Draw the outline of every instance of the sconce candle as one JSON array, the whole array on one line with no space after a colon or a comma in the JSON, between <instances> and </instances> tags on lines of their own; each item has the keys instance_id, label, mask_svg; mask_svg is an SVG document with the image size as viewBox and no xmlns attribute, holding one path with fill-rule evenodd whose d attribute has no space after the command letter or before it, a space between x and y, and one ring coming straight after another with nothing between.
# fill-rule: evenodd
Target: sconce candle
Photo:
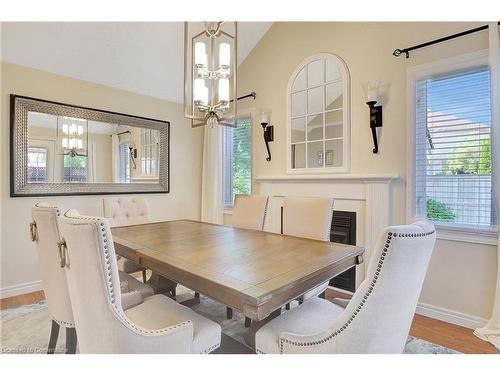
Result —
<instances>
[{"instance_id":1,"label":"sconce candle","mask_svg":"<svg viewBox=\"0 0 500 375\"><path fill-rule=\"evenodd\" d=\"M270 123L271 113L268 111L263 111L261 114L261 124L268 124Z\"/></svg>"},{"instance_id":2,"label":"sconce candle","mask_svg":"<svg viewBox=\"0 0 500 375\"><path fill-rule=\"evenodd\" d=\"M373 153L378 153L378 144L377 133L376 128L382 126L382 105L376 106L376 105L379 100L380 81L374 81L365 85L366 95L367 102L366 103L369 107L369 117L370 121L369 122L373 140L374 146Z\"/></svg>"},{"instance_id":3,"label":"sconce candle","mask_svg":"<svg viewBox=\"0 0 500 375\"><path fill-rule=\"evenodd\" d=\"M274 139L274 135L273 126L270 126L271 113L269 110L265 110L261 112L261 125L263 129L263 135L268 155L266 158L266 161L271 161L271 154L269 146L269 142L272 142Z\"/></svg>"}]
</instances>

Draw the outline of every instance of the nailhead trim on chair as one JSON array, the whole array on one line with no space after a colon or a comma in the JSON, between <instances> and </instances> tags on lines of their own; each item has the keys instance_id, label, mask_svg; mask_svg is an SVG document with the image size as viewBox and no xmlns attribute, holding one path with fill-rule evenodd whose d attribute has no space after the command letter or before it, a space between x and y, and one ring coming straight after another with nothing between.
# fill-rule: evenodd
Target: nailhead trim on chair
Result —
<instances>
[{"instance_id":1,"label":"nailhead trim on chair","mask_svg":"<svg viewBox=\"0 0 500 375\"><path fill-rule=\"evenodd\" d=\"M267 197L264 211L263 219L262 224L262 229L261 227L262 231L264 228L267 214L269 202L269 197Z\"/></svg>"},{"instance_id":2,"label":"nailhead trim on chair","mask_svg":"<svg viewBox=\"0 0 500 375\"><path fill-rule=\"evenodd\" d=\"M307 342L300 342L294 341L280 337L280 354L283 354L283 344L285 343L296 346L313 346L323 344L346 330L361 310L363 305L365 304L368 298L372 293L377 282L380 273L391 242L392 237L424 237L432 234L436 231L434 230L430 232L420 233L395 233L389 232L384 248L379 259L377 269L368 289L360 303L351 316L344 325L325 338L317 341ZM256 352L264 353L256 349Z\"/></svg>"},{"instance_id":3,"label":"nailhead trim on chair","mask_svg":"<svg viewBox=\"0 0 500 375\"><path fill-rule=\"evenodd\" d=\"M51 320L53 320L61 326L69 328L74 328L75 326L75 324L71 323L65 322L55 319L52 318Z\"/></svg>"},{"instance_id":4,"label":"nailhead trim on chair","mask_svg":"<svg viewBox=\"0 0 500 375\"><path fill-rule=\"evenodd\" d=\"M123 310L117 306L115 296L114 287L112 283L112 276L110 262L110 256L107 243L108 241L107 235L105 229L103 220L99 218L79 216L80 217L69 217L65 215L66 218L75 221L86 220L91 222L101 229L101 238L103 241L105 264L103 263L105 270L105 275L108 292L109 301L112 308L112 310L122 323L133 330L141 333L141 334L150 336L158 335L175 330L179 329L188 325L192 325L192 321L188 320L178 324L161 329L151 330L144 329L132 323L123 312Z\"/></svg>"},{"instance_id":5,"label":"nailhead trim on chair","mask_svg":"<svg viewBox=\"0 0 500 375\"><path fill-rule=\"evenodd\" d=\"M208 348L209 349L204 350L200 353L198 354L208 354L214 350L220 347L220 343L218 344L216 344Z\"/></svg>"}]
</instances>

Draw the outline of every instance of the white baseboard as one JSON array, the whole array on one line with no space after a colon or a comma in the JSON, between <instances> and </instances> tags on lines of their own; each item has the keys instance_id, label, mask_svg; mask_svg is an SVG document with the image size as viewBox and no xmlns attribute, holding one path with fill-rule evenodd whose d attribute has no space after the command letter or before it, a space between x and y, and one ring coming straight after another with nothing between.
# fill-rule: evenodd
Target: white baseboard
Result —
<instances>
[{"instance_id":1,"label":"white baseboard","mask_svg":"<svg viewBox=\"0 0 500 375\"><path fill-rule=\"evenodd\" d=\"M449 323L472 329L483 327L487 323L486 319L452 310L427 304L423 303L418 303L416 311L417 314L432 318Z\"/></svg>"},{"instance_id":2,"label":"white baseboard","mask_svg":"<svg viewBox=\"0 0 500 375\"><path fill-rule=\"evenodd\" d=\"M43 289L41 280L38 281L30 282L2 288L0 290L0 298L5 298L24 294L33 292L38 291Z\"/></svg>"}]
</instances>

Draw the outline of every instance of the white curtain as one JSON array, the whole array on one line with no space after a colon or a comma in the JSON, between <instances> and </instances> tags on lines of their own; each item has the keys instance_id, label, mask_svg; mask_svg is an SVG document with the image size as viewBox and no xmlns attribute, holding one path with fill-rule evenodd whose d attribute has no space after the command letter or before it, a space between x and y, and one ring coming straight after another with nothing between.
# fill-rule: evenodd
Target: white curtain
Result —
<instances>
[{"instance_id":1,"label":"white curtain","mask_svg":"<svg viewBox=\"0 0 500 375\"><path fill-rule=\"evenodd\" d=\"M495 194L497 221L500 225L500 47L499 28L496 22L489 24L489 61L491 73L491 94L492 116L492 127L491 131L492 137L491 147L492 153L493 179L493 187ZM500 349L500 234L497 245L498 246L497 255L497 279L495 299L492 315L489 321L485 327L474 330L475 335L486 341L490 342L498 349Z\"/></svg>"},{"instance_id":2,"label":"white curtain","mask_svg":"<svg viewBox=\"0 0 500 375\"><path fill-rule=\"evenodd\" d=\"M223 184L222 177L222 163L223 159L222 148L222 128L219 124L213 127L205 126L204 133L203 161L202 182L201 217L201 221L217 224L223 224L223 193L222 188Z\"/></svg>"},{"instance_id":3,"label":"white curtain","mask_svg":"<svg viewBox=\"0 0 500 375\"><path fill-rule=\"evenodd\" d=\"M112 174L113 182L120 182L119 170L120 170L119 146L119 137L116 133L111 136L112 146L111 144L112 150Z\"/></svg>"}]
</instances>

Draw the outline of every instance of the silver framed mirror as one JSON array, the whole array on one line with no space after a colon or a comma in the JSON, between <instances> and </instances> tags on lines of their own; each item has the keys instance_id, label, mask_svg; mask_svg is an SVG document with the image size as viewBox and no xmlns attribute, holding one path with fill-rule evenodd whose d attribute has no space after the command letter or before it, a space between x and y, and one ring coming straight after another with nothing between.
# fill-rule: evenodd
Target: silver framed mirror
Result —
<instances>
[{"instance_id":1,"label":"silver framed mirror","mask_svg":"<svg viewBox=\"0 0 500 375\"><path fill-rule=\"evenodd\" d=\"M169 158L170 122L61 103L11 94L10 105L10 197L148 193L169 193Z\"/></svg>"}]
</instances>

